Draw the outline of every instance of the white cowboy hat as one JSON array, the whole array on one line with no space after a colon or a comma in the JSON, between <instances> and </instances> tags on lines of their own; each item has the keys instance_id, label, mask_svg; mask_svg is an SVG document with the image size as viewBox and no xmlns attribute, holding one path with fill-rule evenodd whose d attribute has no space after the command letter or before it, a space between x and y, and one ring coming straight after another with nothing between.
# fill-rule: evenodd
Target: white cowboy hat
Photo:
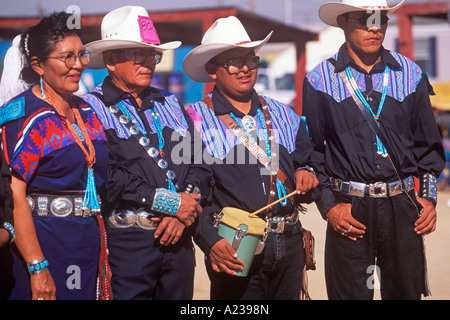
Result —
<instances>
[{"instance_id":1,"label":"white cowboy hat","mask_svg":"<svg viewBox=\"0 0 450 320\"><path fill-rule=\"evenodd\" d=\"M268 34L264 40L256 41L252 41L246 31L241 22L234 16L228 16L230 17L217 19L214 23L205 33L202 40L201 45L193 49L185 58L183 62L183 68L186 74L193 80L199 82L210 82L214 80L206 73L205 66L212 58L228 50L236 48L253 48L255 53L271 38L272 31Z\"/></svg>"},{"instance_id":2,"label":"white cowboy hat","mask_svg":"<svg viewBox=\"0 0 450 320\"><path fill-rule=\"evenodd\" d=\"M161 44L154 25L145 8L138 6L126 6L114 10L105 15L102 21L101 28L101 40L99 40L86 44L85 48L90 52L90 61L87 67L91 69L99 69L106 68L103 59L103 52L109 50L140 47L147 48L154 48L158 51L172 50L178 48L181 44L180 40Z\"/></svg>"},{"instance_id":3,"label":"white cowboy hat","mask_svg":"<svg viewBox=\"0 0 450 320\"><path fill-rule=\"evenodd\" d=\"M392 13L401 7L406 0L402 0L400 3L393 7L388 7L386 0L343 0L340 2L332 2L326 3L321 6L319 10L319 15L322 21L327 24L334 27L338 27L337 20L338 16L349 12L375 10L387 11L387 15Z\"/></svg>"}]
</instances>

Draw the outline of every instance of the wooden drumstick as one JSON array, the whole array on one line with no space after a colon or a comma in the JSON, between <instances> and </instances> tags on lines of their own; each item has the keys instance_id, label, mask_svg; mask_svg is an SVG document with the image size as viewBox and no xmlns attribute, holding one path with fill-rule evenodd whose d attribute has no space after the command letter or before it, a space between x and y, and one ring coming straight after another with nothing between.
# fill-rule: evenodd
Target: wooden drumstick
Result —
<instances>
[{"instance_id":1,"label":"wooden drumstick","mask_svg":"<svg viewBox=\"0 0 450 320\"><path fill-rule=\"evenodd\" d=\"M262 208L250 214L249 213L249 217L252 217L263 211L280 202L298 193L296 192L298 191L294 191L289 194L285 196Z\"/></svg>"}]
</instances>

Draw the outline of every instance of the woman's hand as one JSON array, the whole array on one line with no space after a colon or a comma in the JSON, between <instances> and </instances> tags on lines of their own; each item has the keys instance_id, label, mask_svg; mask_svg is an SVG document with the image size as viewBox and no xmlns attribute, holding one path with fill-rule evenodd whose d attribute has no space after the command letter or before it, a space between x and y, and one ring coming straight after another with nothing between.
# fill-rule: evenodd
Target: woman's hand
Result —
<instances>
[{"instance_id":1,"label":"woman's hand","mask_svg":"<svg viewBox=\"0 0 450 320\"><path fill-rule=\"evenodd\" d=\"M32 275L30 277L31 288L32 294L32 300L56 300L56 288L53 279L48 269L38 274Z\"/></svg>"}]
</instances>

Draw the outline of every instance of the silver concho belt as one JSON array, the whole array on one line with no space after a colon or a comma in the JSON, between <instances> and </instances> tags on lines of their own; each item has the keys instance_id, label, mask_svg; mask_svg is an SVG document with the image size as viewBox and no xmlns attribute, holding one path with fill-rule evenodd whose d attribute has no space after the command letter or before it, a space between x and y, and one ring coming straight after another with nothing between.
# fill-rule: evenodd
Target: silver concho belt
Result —
<instances>
[{"instance_id":1,"label":"silver concho belt","mask_svg":"<svg viewBox=\"0 0 450 320\"><path fill-rule=\"evenodd\" d=\"M349 195L359 197L363 197L367 196L373 198L383 198L396 196L404 192L404 191L408 192L414 189L415 185L412 175L402 181L400 180L388 183L382 182L377 182L370 184L361 183L352 181L344 181L340 179L335 178L331 178L331 189L335 191L341 192Z\"/></svg>"},{"instance_id":2,"label":"silver concho belt","mask_svg":"<svg viewBox=\"0 0 450 320\"><path fill-rule=\"evenodd\" d=\"M149 212L142 208L137 210L130 208L131 209L114 210L111 215L107 220L107 227L112 228L122 228L120 229L129 228L141 228L147 230L154 230L158 228L159 222L154 222L150 219L157 216L153 213Z\"/></svg>"},{"instance_id":3,"label":"silver concho belt","mask_svg":"<svg viewBox=\"0 0 450 320\"><path fill-rule=\"evenodd\" d=\"M39 217L47 216L66 217L86 217L94 215L90 212L83 212L82 205L84 194L83 190L79 192L69 193L48 194L30 193L26 198L32 214L32 216Z\"/></svg>"}]
</instances>

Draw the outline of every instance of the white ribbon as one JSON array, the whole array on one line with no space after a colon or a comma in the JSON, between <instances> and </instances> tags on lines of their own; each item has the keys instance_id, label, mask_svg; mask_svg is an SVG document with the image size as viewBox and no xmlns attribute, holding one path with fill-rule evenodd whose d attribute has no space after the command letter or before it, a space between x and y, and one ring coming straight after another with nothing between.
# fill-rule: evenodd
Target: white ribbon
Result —
<instances>
[{"instance_id":1,"label":"white ribbon","mask_svg":"<svg viewBox=\"0 0 450 320\"><path fill-rule=\"evenodd\" d=\"M21 77L21 73L26 64L26 57L21 51L19 47L20 45L21 35L17 35L14 39L11 46L8 50L5 56L4 63L4 67L1 80L0 87L0 106L4 105L7 102L16 96L28 89L31 85L25 82Z\"/></svg>"}]
</instances>

